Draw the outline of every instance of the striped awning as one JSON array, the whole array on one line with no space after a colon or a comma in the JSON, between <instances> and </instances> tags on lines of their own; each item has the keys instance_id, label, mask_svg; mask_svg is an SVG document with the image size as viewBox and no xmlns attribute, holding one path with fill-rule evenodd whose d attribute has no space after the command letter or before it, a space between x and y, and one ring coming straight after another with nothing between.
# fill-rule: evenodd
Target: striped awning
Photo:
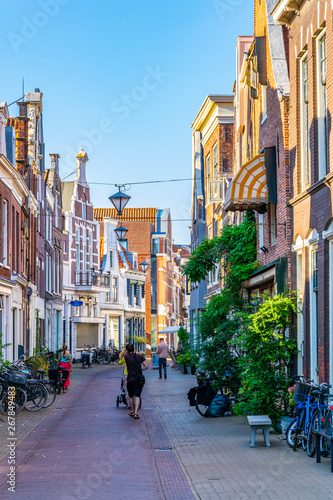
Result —
<instances>
[{"instance_id":1,"label":"striped awning","mask_svg":"<svg viewBox=\"0 0 333 500\"><path fill-rule=\"evenodd\" d=\"M266 176L265 159L265 154L259 154L253 159L242 166L233 179L226 192L226 197L224 207L225 211L232 211L257 210L265 204L268 203L268 192Z\"/></svg>"}]
</instances>

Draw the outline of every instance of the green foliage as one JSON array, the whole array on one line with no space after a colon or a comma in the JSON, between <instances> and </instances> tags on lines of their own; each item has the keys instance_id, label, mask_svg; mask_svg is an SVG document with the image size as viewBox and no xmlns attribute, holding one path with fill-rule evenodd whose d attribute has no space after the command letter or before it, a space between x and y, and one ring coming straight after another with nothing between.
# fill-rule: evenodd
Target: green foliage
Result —
<instances>
[{"instance_id":1,"label":"green foliage","mask_svg":"<svg viewBox=\"0 0 333 500\"><path fill-rule=\"evenodd\" d=\"M184 348L187 349L189 348L190 335L189 334L183 327L180 327L178 331L179 344Z\"/></svg>"},{"instance_id":2,"label":"green foliage","mask_svg":"<svg viewBox=\"0 0 333 500\"><path fill-rule=\"evenodd\" d=\"M267 299L259 306L259 310L254 314L249 315L246 327L240 330L237 343L245 355L239 358L239 363L241 379L241 388L239 392L241 400L237 407L238 413L255 414L269 414L274 426L285 412L289 402L288 392L289 382L288 370L292 357L296 352L295 341L286 335L287 328L290 328L291 313L296 311L296 303L294 295L285 296L281 294Z\"/></svg>"},{"instance_id":3,"label":"green foliage","mask_svg":"<svg viewBox=\"0 0 333 500\"><path fill-rule=\"evenodd\" d=\"M10 362L4 359L4 354L3 352L6 347L10 345L9 343L5 344L2 343L3 334L1 332L0 334L0 369L4 368L8 368L10 366Z\"/></svg>"},{"instance_id":4,"label":"green foliage","mask_svg":"<svg viewBox=\"0 0 333 500\"><path fill-rule=\"evenodd\" d=\"M191 281L195 282L205 280L209 271L215 270L216 265L222 257L218 255L217 239L219 238L214 238L210 240L204 239L201 243L192 253L190 257L185 265L183 269L183 273L189 277Z\"/></svg>"},{"instance_id":5,"label":"green foliage","mask_svg":"<svg viewBox=\"0 0 333 500\"><path fill-rule=\"evenodd\" d=\"M177 363L184 364L188 366L190 366L192 363L192 356L190 351L185 351L184 353L180 354L177 358Z\"/></svg>"},{"instance_id":6,"label":"green foliage","mask_svg":"<svg viewBox=\"0 0 333 500\"><path fill-rule=\"evenodd\" d=\"M246 219L239 226L230 225L224 226L220 236L212 238L211 240L204 239L200 245L194 250L183 269L183 273L188 276L190 280L195 282L205 280L209 272L214 270L217 264L221 262L224 269L225 279L225 288L229 288L234 292L239 291L239 285L242 280L246 279L256 265L255 261L256 255L256 229L254 221Z\"/></svg>"},{"instance_id":7,"label":"green foliage","mask_svg":"<svg viewBox=\"0 0 333 500\"><path fill-rule=\"evenodd\" d=\"M146 343L146 337L144 336L134 336L134 341L135 343L144 344Z\"/></svg>"}]
</instances>

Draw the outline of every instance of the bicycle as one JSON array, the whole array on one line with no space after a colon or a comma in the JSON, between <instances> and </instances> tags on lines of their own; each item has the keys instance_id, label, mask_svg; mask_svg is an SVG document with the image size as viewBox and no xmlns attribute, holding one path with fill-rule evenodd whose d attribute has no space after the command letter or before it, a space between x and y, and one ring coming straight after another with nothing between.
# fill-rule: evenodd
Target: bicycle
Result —
<instances>
[{"instance_id":1,"label":"bicycle","mask_svg":"<svg viewBox=\"0 0 333 500\"><path fill-rule=\"evenodd\" d=\"M0 393L1 403L0 407L2 412L6 415L8 415L8 411L14 411L15 414L18 414L24 407L26 402L27 396L25 391L21 388L16 386L18 379L17 377L13 377L11 373L6 370L0 371ZM27 376L27 374L23 374L20 378L22 382Z\"/></svg>"},{"instance_id":2,"label":"bicycle","mask_svg":"<svg viewBox=\"0 0 333 500\"><path fill-rule=\"evenodd\" d=\"M313 380L309 380L305 383L298 380L296 382L293 399L297 402L297 405L295 413L295 417L289 425L286 432L286 437L287 443L295 452L298 447L302 446L305 452L307 448L306 437L306 431L309 420L310 410L310 398L309 396L313 387L309 382ZM293 378L297 378L299 379L303 376L297 376Z\"/></svg>"},{"instance_id":3,"label":"bicycle","mask_svg":"<svg viewBox=\"0 0 333 500\"><path fill-rule=\"evenodd\" d=\"M314 390L311 395L315 400L311 405L312 409L310 422L307 443L307 450L308 456L312 457L315 455L316 437L315 431L316 431L320 428L322 423L326 421L328 426L331 427L331 421L328 420L328 414L330 411L328 404L327 405L329 397L330 399L329 388L333 386L323 383ZM330 441L328 445L330 447Z\"/></svg>"},{"instance_id":4,"label":"bicycle","mask_svg":"<svg viewBox=\"0 0 333 500\"><path fill-rule=\"evenodd\" d=\"M220 392L223 399L223 405L219 411L219 415L222 416L226 413L224 412L231 410L232 404L231 400L226 390L222 389L223 390L217 391L212 385L212 377L203 372L198 372L197 375L198 386L191 389L188 393L188 397L190 406L194 406L200 415L206 417L210 416L208 413L208 409L214 398Z\"/></svg>"}]
</instances>

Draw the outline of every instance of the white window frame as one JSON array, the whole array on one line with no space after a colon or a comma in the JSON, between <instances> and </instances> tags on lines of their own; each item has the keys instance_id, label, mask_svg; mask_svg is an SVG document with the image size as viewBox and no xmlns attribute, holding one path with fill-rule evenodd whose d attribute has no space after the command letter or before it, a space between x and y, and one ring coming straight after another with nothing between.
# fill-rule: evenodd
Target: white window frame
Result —
<instances>
[{"instance_id":1,"label":"white window frame","mask_svg":"<svg viewBox=\"0 0 333 500\"><path fill-rule=\"evenodd\" d=\"M259 214L258 217L258 222L259 244L259 248L260 252L262 252L262 250L260 250L260 248L264 246L264 214Z\"/></svg>"},{"instance_id":2,"label":"white window frame","mask_svg":"<svg viewBox=\"0 0 333 500\"><path fill-rule=\"evenodd\" d=\"M327 97L326 93L327 63L327 49L326 28L321 32L316 41L317 59L317 105L318 127L318 174L319 180L323 178L327 175L328 160L327 155ZM325 52L325 85L322 84L321 71L321 62L320 57L321 51L320 51L323 38L325 38L326 49ZM324 98L324 94L325 92L325 101Z\"/></svg>"},{"instance_id":3,"label":"white window frame","mask_svg":"<svg viewBox=\"0 0 333 500\"><path fill-rule=\"evenodd\" d=\"M80 230L78 227L76 230L76 271L79 271L80 269Z\"/></svg>"},{"instance_id":4,"label":"white window frame","mask_svg":"<svg viewBox=\"0 0 333 500\"><path fill-rule=\"evenodd\" d=\"M92 231L89 231L89 269L91 270L93 267L93 236Z\"/></svg>"},{"instance_id":5,"label":"white window frame","mask_svg":"<svg viewBox=\"0 0 333 500\"><path fill-rule=\"evenodd\" d=\"M218 178L218 160L217 147L217 143L215 143L213 147L213 192L212 196L214 199L218 197L218 182L217 184Z\"/></svg>"},{"instance_id":6,"label":"white window frame","mask_svg":"<svg viewBox=\"0 0 333 500\"><path fill-rule=\"evenodd\" d=\"M8 266L8 201L4 199L3 204L3 258L2 262L4 266Z\"/></svg>"},{"instance_id":7,"label":"white window frame","mask_svg":"<svg viewBox=\"0 0 333 500\"><path fill-rule=\"evenodd\" d=\"M310 155L309 146L310 148L309 139L309 130L306 131L307 137L307 150L305 153L305 133L303 124L304 120L304 91L303 70L303 66L306 60L307 62L307 83L309 80L309 68L308 53L307 50L300 60L300 119L301 141L301 173L302 191L308 188L310 184L310 160L309 153ZM309 103L307 103L308 109L309 114ZM309 124L307 121L307 128L309 128ZM308 96L309 94L309 88L308 90Z\"/></svg>"},{"instance_id":8,"label":"white window frame","mask_svg":"<svg viewBox=\"0 0 333 500\"><path fill-rule=\"evenodd\" d=\"M211 165L211 159L210 152L206 157L205 161L206 167L207 186L207 202L208 204L211 200L211 184L210 186L211 180L211 171L210 173Z\"/></svg>"},{"instance_id":9,"label":"white window frame","mask_svg":"<svg viewBox=\"0 0 333 500\"><path fill-rule=\"evenodd\" d=\"M267 117L267 86L265 85L261 85L261 89L262 113L262 117L261 124L262 124L266 121Z\"/></svg>"},{"instance_id":10,"label":"white window frame","mask_svg":"<svg viewBox=\"0 0 333 500\"><path fill-rule=\"evenodd\" d=\"M315 242L309 246L309 274L310 278L309 280L310 288L309 292L310 298L310 375L314 382L318 384L318 327L316 307L316 300L315 294L318 294L313 289L313 254L318 251L318 244L319 243Z\"/></svg>"},{"instance_id":11,"label":"white window frame","mask_svg":"<svg viewBox=\"0 0 333 500\"><path fill-rule=\"evenodd\" d=\"M110 268L113 269L114 267L114 250L112 249L111 248L109 253L110 263Z\"/></svg>"}]
</instances>

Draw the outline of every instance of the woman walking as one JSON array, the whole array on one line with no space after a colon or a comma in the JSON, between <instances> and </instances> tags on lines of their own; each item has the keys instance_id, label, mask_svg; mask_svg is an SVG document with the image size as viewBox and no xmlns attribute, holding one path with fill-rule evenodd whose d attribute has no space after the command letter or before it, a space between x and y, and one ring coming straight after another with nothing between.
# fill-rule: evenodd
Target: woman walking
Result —
<instances>
[{"instance_id":1,"label":"woman walking","mask_svg":"<svg viewBox=\"0 0 333 500\"><path fill-rule=\"evenodd\" d=\"M62 351L63 352L59 353L57 366L59 367L60 366L68 370L68 376L64 385L64 389L67 389L70 384L70 374L72 370L72 365L71 356L68 350L67 349L67 345L63 343Z\"/></svg>"}]
</instances>

